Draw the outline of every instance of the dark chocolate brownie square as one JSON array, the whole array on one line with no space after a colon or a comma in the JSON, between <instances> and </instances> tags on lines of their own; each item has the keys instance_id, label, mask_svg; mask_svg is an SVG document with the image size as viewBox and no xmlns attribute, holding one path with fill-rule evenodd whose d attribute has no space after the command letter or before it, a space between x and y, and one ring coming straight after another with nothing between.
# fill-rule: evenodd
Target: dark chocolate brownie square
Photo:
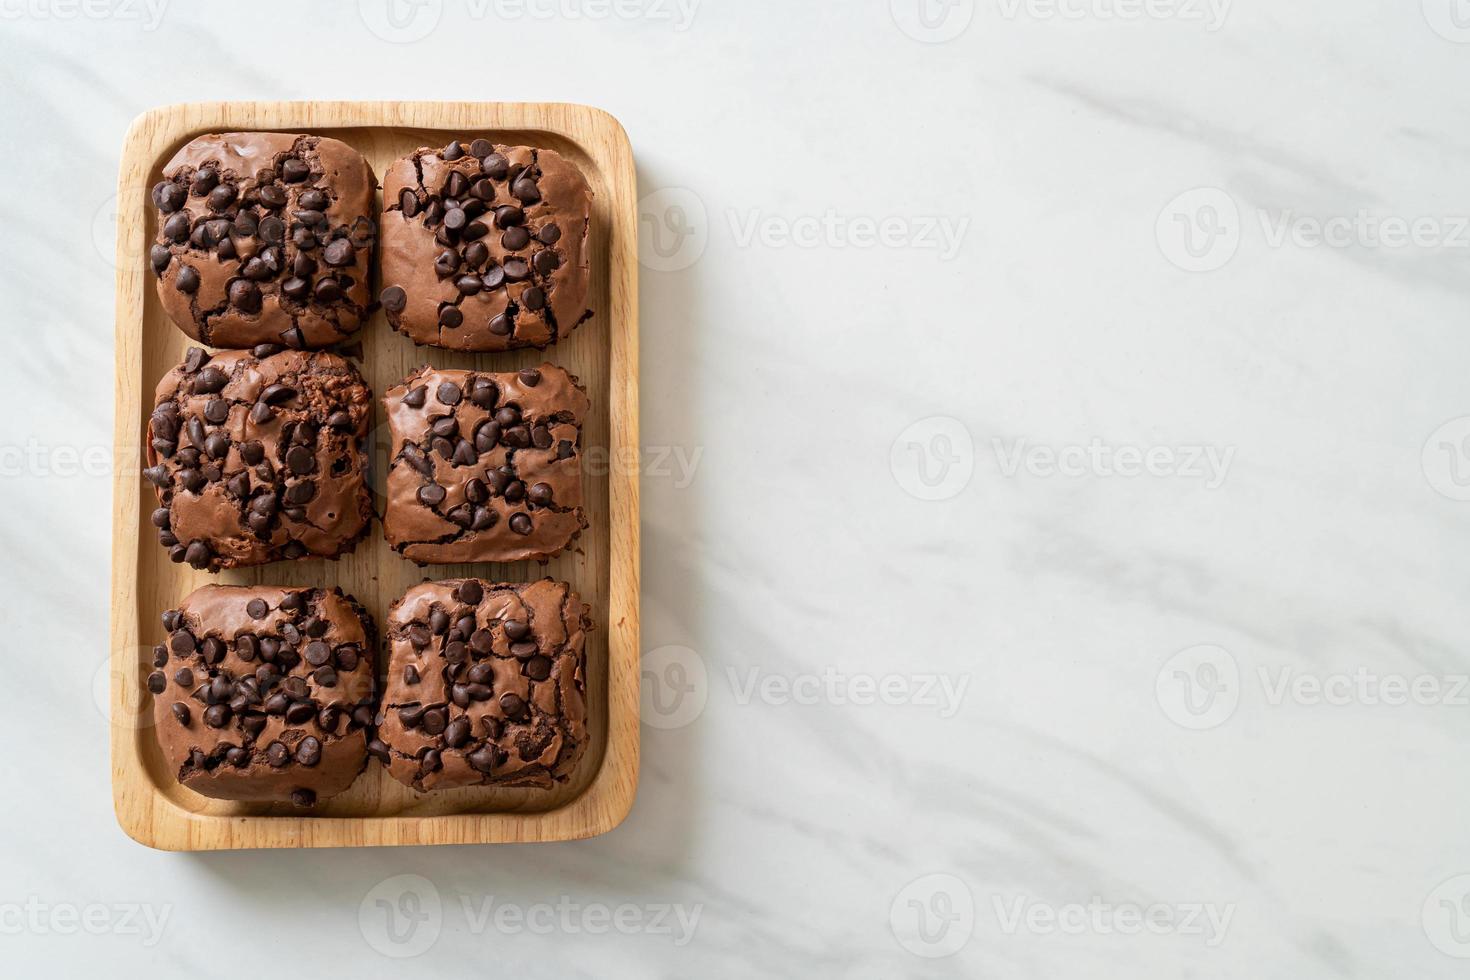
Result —
<instances>
[{"instance_id":1,"label":"dark chocolate brownie square","mask_svg":"<svg viewBox=\"0 0 1470 980\"><path fill-rule=\"evenodd\" d=\"M528 584L496 584L477 579L460 579L416 585L392 606L389 615L390 658L377 737L368 750L385 763L394 777L420 791L475 785L547 787L567 779L586 750L588 738L584 683L584 644L591 623L586 606L567 584L548 579Z\"/></svg>"},{"instance_id":2,"label":"dark chocolate brownie square","mask_svg":"<svg viewBox=\"0 0 1470 980\"><path fill-rule=\"evenodd\" d=\"M214 570L308 557L335 557L350 550L369 528L373 512L365 476L366 458L363 445L371 416L371 393L353 365L336 354L263 347L252 351L224 351L212 355L197 347L160 382L148 428L146 478L155 486L160 506L151 515L160 540L174 561Z\"/></svg>"},{"instance_id":3,"label":"dark chocolate brownie square","mask_svg":"<svg viewBox=\"0 0 1470 980\"><path fill-rule=\"evenodd\" d=\"M355 600L338 590L209 585L196 591L162 617L166 638L154 650L153 669L145 682L152 696L157 737L172 774L186 787L208 797L253 801L289 801L305 806L345 790L365 767L367 734L374 721L374 656L376 641L372 620Z\"/></svg>"},{"instance_id":4,"label":"dark chocolate brownie square","mask_svg":"<svg viewBox=\"0 0 1470 980\"><path fill-rule=\"evenodd\" d=\"M203 136L188 143L168 162L151 196L157 211L157 234L149 254L161 302L171 318L190 337L215 347L245 347L274 342L295 348L319 348L342 340L360 327L370 308L376 178L361 155L339 140L306 135L254 132Z\"/></svg>"},{"instance_id":5,"label":"dark chocolate brownie square","mask_svg":"<svg viewBox=\"0 0 1470 980\"><path fill-rule=\"evenodd\" d=\"M546 364L517 372L491 373L423 367L383 397L392 439L384 530L389 544L402 555L421 564L542 559L558 554L586 527L580 459L582 425L590 404L576 378L557 366Z\"/></svg>"},{"instance_id":6,"label":"dark chocolate brownie square","mask_svg":"<svg viewBox=\"0 0 1470 980\"><path fill-rule=\"evenodd\" d=\"M542 349L567 334L591 314L586 308L589 274L587 251L591 194L583 175L569 161L549 149L496 145L480 138L465 144L456 141L441 149L423 148L393 164L385 176L380 301L392 326L418 343L465 351L494 351L530 347Z\"/></svg>"}]
</instances>

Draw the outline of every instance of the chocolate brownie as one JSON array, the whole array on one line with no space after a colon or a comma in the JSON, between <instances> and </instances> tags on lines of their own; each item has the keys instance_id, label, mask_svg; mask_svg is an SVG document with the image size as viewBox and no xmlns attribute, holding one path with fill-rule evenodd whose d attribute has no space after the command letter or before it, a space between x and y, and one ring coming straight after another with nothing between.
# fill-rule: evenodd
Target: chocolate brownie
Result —
<instances>
[{"instance_id":1,"label":"chocolate brownie","mask_svg":"<svg viewBox=\"0 0 1470 980\"><path fill-rule=\"evenodd\" d=\"M569 161L551 150L520 146L494 145L482 138L465 144L455 141L440 149L423 148L391 165L384 178L380 301L391 325L417 343L465 351L494 351L530 347L542 349L570 332L591 314L586 307L589 272L587 252L591 194L583 175Z\"/></svg>"},{"instance_id":2,"label":"chocolate brownie","mask_svg":"<svg viewBox=\"0 0 1470 980\"><path fill-rule=\"evenodd\" d=\"M294 348L318 348L340 341L358 329L370 309L376 178L362 155L336 139L296 134L252 132L202 136L188 143L168 162L152 192L159 228L149 254L161 302L171 318L190 337L216 347L247 347L262 343L281 343Z\"/></svg>"},{"instance_id":3,"label":"chocolate brownie","mask_svg":"<svg viewBox=\"0 0 1470 980\"><path fill-rule=\"evenodd\" d=\"M584 642L591 623L586 606L567 584L548 579L523 585L496 584L477 579L460 579L415 585L390 608L388 629L391 650L377 737L368 751L385 763L393 777L421 791L476 785L548 787L569 777L588 743L584 679Z\"/></svg>"},{"instance_id":4,"label":"chocolate brownie","mask_svg":"<svg viewBox=\"0 0 1470 980\"><path fill-rule=\"evenodd\" d=\"M421 564L544 559L561 552L586 526L579 454L581 428L590 403L575 377L558 367L548 364L507 374L421 368L383 398L392 438L384 529L389 545L406 557Z\"/></svg>"},{"instance_id":5,"label":"chocolate brownie","mask_svg":"<svg viewBox=\"0 0 1470 980\"><path fill-rule=\"evenodd\" d=\"M373 727L375 633L371 619L356 601L338 590L206 585L161 617L168 638L154 649L153 669L145 683L152 695L157 736L169 768L183 785L207 797L250 801L289 801L305 806L345 790L366 765L367 732Z\"/></svg>"},{"instance_id":6,"label":"chocolate brownie","mask_svg":"<svg viewBox=\"0 0 1470 980\"><path fill-rule=\"evenodd\" d=\"M172 560L214 570L308 557L336 557L352 548L369 528L373 511L365 477L366 457L363 446L371 415L371 393L356 369L340 355L324 352L285 351L264 345L252 351L207 352L197 347L160 382L148 428L146 478L155 486L160 505L151 518Z\"/></svg>"}]
</instances>

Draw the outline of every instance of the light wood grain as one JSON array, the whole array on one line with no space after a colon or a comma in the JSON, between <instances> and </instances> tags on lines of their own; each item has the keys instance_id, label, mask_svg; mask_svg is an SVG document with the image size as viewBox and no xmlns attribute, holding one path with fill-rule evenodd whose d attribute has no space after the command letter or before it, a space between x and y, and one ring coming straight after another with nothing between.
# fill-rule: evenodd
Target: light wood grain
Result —
<instances>
[{"instance_id":1,"label":"light wood grain","mask_svg":"<svg viewBox=\"0 0 1470 980\"><path fill-rule=\"evenodd\" d=\"M125 141L118 189L116 398L111 687L113 788L117 818L128 835L152 847L174 850L551 841L583 838L610 831L628 814L636 791L639 765L639 565L636 178L627 136L614 118L594 108L565 104L260 102L187 104L154 109L135 120ZM140 444L156 381L180 359L191 342L171 324L156 300L145 254L155 226L148 192L176 147L203 133L242 130L307 132L342 139L362 152L380 177L392 160L421 146L440 146L452 138L484 136L498 142L551 147L580 165L595 193L589 321L549 351L470 356L416 346L390 329L379 312L362 332L364 374L377 395L425 362L444 367L510 370L551 360L581 377L595 406L584 430L590 527L568 552L547 564L417 566L390 552L379 528L340 562L283 563L213 575L170 563L143 517L156 505L140 474ZM154 644L162 638L158 615L206 581L337 586L356 596L381 623L392 600L417 581L466 575L520 582L548 575L571 582L593 608L596 626L587 651L592 745L574 781L549 793L524 789L466 789L421 796L396 782L374 761L350 790L305 816L287 806L212 801L183 788L169 775L151 730L151 711L142 687ZM375 482L382 479L386 426L374 434Z\"/></svg>"}]
</instances>

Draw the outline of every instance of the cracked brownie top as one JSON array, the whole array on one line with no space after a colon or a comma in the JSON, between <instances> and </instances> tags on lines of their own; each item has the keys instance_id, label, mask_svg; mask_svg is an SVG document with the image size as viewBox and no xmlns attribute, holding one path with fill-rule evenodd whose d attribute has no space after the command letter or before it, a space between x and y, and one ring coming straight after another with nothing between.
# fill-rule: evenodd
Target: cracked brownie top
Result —
<instances>
[{"instance_id":1,"label":"cracked brownie top","mask_svg":"<svg viewBox=\"0 0 1470 980\"><path fill-rule=\"evenodd\" d=\"M354 367L339 355L323 352L284 351L269 347L213 354L196 347L160 381L148 427L146 478L155 486L160 505L151 518L172 560L212 570L306 557L335 557L350 549L369 527L373 512L365 477L366 458L363 445L371 415L371 393Z\"/></svg>"},{"instance_id":2,"label":"cracked brownie top","mask_svg":"<svg viewBox=\"0 0 1470 980\"><path fill-rule=\"evenodd\" d=\"M149 252L160 299L169 316L188 336L215 347L244 347L273 342L296 348L318 348L340 341L359 328L370 309L375 177L363 157L346 144L330 138L280 133L232 133L199 137L182 147L163 169L164 180L153 186L152 200L158 212L157 236Z\"/></svg>"},{"instance_id":3,"label":"cracked brownie top","mask_svg":"<svg viewBox=\"0 0 1470 980\"><path fill-rule=\"evenodd\" d=\"M544 559L559 553L586 527L580 458L582 426L590 403L576 378L557 366L547 365L504 373L422 368L383 396L392 439L384 530L389 544L406 558L422 563Z\"/></svg>"},{"instance_id":4,"label":"cracked brownie top","mask_svg":"<svg viewBox=\"0 0 1470 980\"><path fill-rule=\"evenodd\" d=\"M153 669L145 682L152 696L157 736L171 770L184 785L208 797L243 800L276 800L308 805L346 789L366 764L367 731L373 726L375 638L372 621L357 602L339 590L207 585L161 616L166 640L154 648Z\"/></svg>"},{"instance_id":5,"label":"cracked brownie top","mask_svg":"<svg viewBox=\"0 0 1470 980\"><path fill-rule=\"evenodd\" d=\"M391 607L388 630L391 649L377 737L368 750L385 763L394 777L420 791L475 785L548 787L569 777L588 744L584 670L585 633L592 627L587 608L569 585L548 579L528 584L497 584L478 579L459 579L415 585Z\"/></svg>"},{"instance_id":6,"label":"cracked brownie top","mask_svg":"<svg viewBox=\"0 0 1470 980\"><path fill-rule=\"evenodd\" d=\"M380 301L392 326L418 343L468 351L494 351L529 347L545 349L592 314L585 308L589 275L587 248L592 195L583 176L569 161L551 150L520 146L503 146L477 138L467 144L456 141L441 149L423 148L391 165L385 176Z\"/></svg>"}]
</instances>

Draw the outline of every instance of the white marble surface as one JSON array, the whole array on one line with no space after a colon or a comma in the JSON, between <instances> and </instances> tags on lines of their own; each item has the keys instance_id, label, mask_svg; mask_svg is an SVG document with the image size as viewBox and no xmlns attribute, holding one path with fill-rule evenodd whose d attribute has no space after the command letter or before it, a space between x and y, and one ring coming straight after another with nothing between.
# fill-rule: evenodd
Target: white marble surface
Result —
<instances>
[{"instance_id":1,"label":"white marble surface","mask_svg":"<svg viewBox=\"0 0 1470 980\"><path fill-rule=\"evenodd\" d=\"M949 0L810 4L765 0L441 3L405 8L393 27L379 1L144 5L142 0L0 1L1 261L8 357L0 430L8 710L0 715L0 970L9 976L383 973L394 962L446 976L1452 978L1470 966L1470 794L1465 592L1470 564L1470 343L1466 339L1470 6L1459 0ZM401 98L581 100L610 109L631 133L647 215L643 283L644 633L650 676L641 796L625 826L600 840L558 846L194 855L155 854L124 838L111 815L106 722L93 691L107 648L112 295L109 211L120 141L134 114L178 99Z\"/></svg>"}]
</instances>

